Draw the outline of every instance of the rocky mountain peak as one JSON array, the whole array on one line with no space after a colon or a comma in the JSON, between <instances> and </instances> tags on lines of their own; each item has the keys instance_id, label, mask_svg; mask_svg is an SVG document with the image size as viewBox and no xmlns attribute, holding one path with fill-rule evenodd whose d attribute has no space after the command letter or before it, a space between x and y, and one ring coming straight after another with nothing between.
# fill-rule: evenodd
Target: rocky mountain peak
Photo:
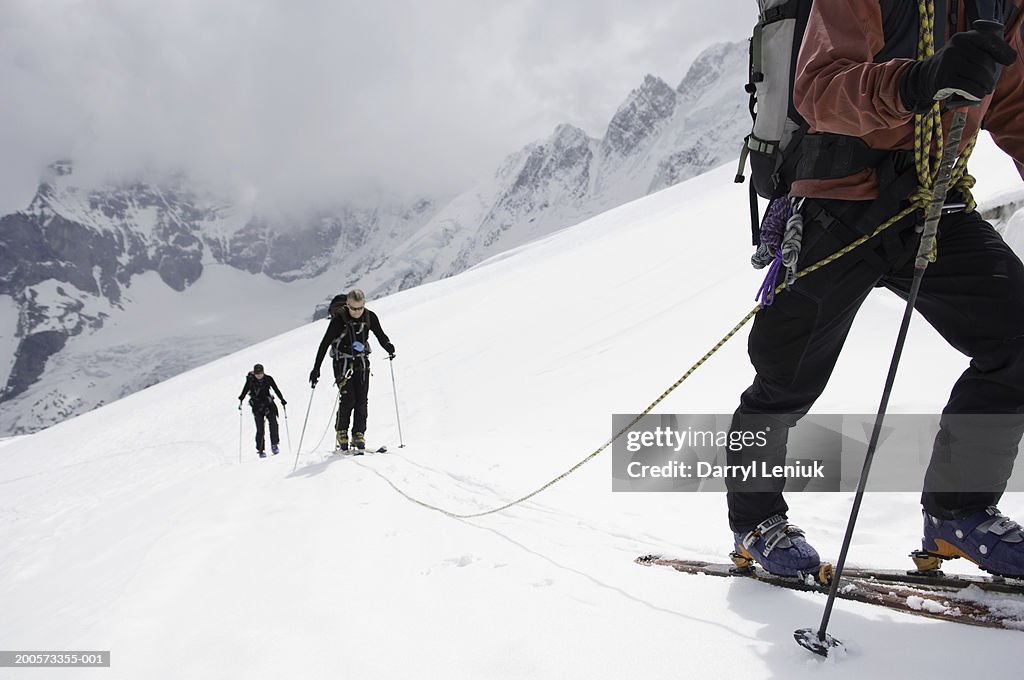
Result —
<instances>
[{"instance_id":1,"label":"rocky mountain peak","mask_svg":"<svg viewBox=\"0 0 1024 680\"><path fill-rule=\"evenodd\" d=\"M675 112L677 93L663 80L648 73L640 87L633 90L612 118L603 140L603 145L606 150L622 156L629 155L637 150L643 141L656 132L662 122L672 117Z\"/></svg>"},{"instance_id":2,"label":"rocky mountain peak","mask_svg":"<svg viewBox=\"0 0 1024 680\"><path fill-rule=\"evenodd\" d=\"M549 139L548 144L555 149L564 149L576 147L582 144L588 144L591 140L583 130L573 125L566 123L558 125Z\"/></svg>"}]
</instances>

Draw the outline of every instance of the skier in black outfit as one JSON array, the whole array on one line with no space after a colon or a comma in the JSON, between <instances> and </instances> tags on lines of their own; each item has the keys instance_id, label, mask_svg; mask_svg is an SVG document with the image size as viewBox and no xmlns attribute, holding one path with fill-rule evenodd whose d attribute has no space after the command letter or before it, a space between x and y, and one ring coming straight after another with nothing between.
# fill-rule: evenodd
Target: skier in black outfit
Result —
<instances>
[{"instance_id":1,"label":"skier in black outfit","mask_svg":"<svg viewBox=\"0 0 1024 680\"><path fill-rule=\"evenodd\" d=\"M333 360L335 383L339 390L339 402L336 426L336 447L343 451L349 448L349 423L352 418L352 443L358 454L365 450L365 434L367 422L367 402L370 372L368 357L371 351L368 342L369 331L373 333L391 360L395 355L395 348L381 328L377 315L365 307L365 294L360 289L355 289L344 295L339 295L332 299L329 309L331 320L318 349L314 365L309 377L311 386L315 387L319 379L321 364L329 349Z\"/></svg>"},{"instance_id":2,"label":"skier in black outfit","mask_svg":"<svg viewBox=\"0 0 1024 680\"><path fill-rule=\"evenodd\" d=\"M276 392L281 401L282 406L286 406L286 401L272 376L265 374L263 365L256 363L252 371L247 374L245 384L239 398L239 411L246 395L250 394L250 402L256 426L255 442L259 458L265 458L264 418L269 424L272 455L277 455L279 451L278 411L270 389Z\"/></svg>"}]
</instances>

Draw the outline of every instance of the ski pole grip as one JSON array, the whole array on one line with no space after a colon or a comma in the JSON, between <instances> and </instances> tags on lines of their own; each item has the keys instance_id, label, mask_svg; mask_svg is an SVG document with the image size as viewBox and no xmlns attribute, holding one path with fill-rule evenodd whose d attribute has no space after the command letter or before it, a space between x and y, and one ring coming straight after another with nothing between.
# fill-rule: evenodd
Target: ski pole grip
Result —
<instances>
[{"instance_id":1,"label":"ski pole grip","mask_svg":"<svg viewBox=\"0 0 1024 680\"><path fill-rule=\"evenodd\" d=\"M938 100L946 99L945 107L949 109L968 108L976 106L980 103L980 100L973 100L956 94L940 92L935 95ZM1005 29L1004 25L1000 22L992 20L979 19L972 22L971 27L976 31L996 34L1001 36Z\"/></svg>"}]
</instances>

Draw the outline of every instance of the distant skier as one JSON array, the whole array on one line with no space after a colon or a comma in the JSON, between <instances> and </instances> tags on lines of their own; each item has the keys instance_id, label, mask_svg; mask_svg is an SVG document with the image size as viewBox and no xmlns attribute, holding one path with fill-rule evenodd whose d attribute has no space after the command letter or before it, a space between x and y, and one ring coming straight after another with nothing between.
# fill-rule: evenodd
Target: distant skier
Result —
<instances>
[{"instance_id":1,"label":"distant skier","mask_svg":"<svg viewBox=\"0 0 1024 680\"><path fill-rule=\"evenodd\" d=\"M880 225L869 209L874 199L890 203L883 220L908 204L899 177L915 176L915 114L927 113L952 92L978 103L968 113L964 141L983 126L1024 175L1024 70L1021 1L935 3L935 24L935 34L946 43L929 58L915 57L918 33L931 27L916 15L933 3L889 3L897 10L881 12L878 0L812 3L797 62L792 103L810 125L799 160L789 181L804 218L800 268L816 262ZM943 338L972 361L952 388L941 422L923 492L923 551L944 558L963 556L992 573L1024 578L1024 531L996 508L1011 472L1024 426L1024 264L968 199L972 178L950 188L938 230L937 260L925 270L915 306ZM917 214L910 214L848 255L806 276L756 315L747 348L757 376L741 397L732 425L734 431L770 433L767 444L729 452L729 464L756 462L770 467L785 461L788 431L823 393L860 306L873 288L883 286L906 300L910 294L920 230ZM770 479L755 485L731 479L727 480L729 518L737 553L778 575L810 574L818 570L820 556L788 518L782 479ZM966 421L962 414L1000 415L987 429ZM982 18L1006 24L1004 30L986 30L970 22ZM942 117L948 130L951 113Z\"/></svg>"},{"instance_id":2,"label":"distant skier","mask_svg":"<svg viewBox=\"0 0 1024 680\"><path fill-rule=\"evenodd\" d=\"M264 368L262 364L257 363L247 375L243 389L239 397L239 411L242 407L242 402L247 394L250 396L250 402L256 426L255 442L258 456L262 459L266 457L265 449L264 420L268 422L269 426L272 454L276 456L279 452L278 412L271 390L277 393L283 408L287 403L273 377L264 373Z\"/></svg>"},{"instance_id":3,"label":"distant skier","mask_svg":"<svg viewBox=\"0 0 1024 680\"><path fill-rule=\"evenodd\" d=\"M331 320L317 351L314 366L308 379L314 388L319 379L321 364L329 349L333 360L335 383L339 390L339 401L336 425L336 445L339 450L347 451L349 447L349 424L352 419L352 444L358 454L365 450L365 435L368 415L367 406L370 371L368 358L371 351L368 340L370 330L393 361L395 354L395 348L381 328L377 315L365 307L365 295L362 290L354 289L344 295L335 296L330 303L329 311Z\"/></svg>"}]
</instances>

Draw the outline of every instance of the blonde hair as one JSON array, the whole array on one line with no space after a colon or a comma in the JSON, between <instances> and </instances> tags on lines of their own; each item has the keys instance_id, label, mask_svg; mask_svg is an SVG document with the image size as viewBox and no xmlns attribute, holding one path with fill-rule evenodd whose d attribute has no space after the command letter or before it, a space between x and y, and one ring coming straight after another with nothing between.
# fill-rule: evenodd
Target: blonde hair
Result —
<instances>
[{"instance_id":1,"label":"blonde hair","mask_svg":"<svg viewBox=\"0 0 1024 680\"><path fill-rule=\"evenodd\" d=\"M364 292L360 289L353 289L347 293L346 297L347 301L356 302L365 302L365 296Z\"/></svg>"}]
</instances>

